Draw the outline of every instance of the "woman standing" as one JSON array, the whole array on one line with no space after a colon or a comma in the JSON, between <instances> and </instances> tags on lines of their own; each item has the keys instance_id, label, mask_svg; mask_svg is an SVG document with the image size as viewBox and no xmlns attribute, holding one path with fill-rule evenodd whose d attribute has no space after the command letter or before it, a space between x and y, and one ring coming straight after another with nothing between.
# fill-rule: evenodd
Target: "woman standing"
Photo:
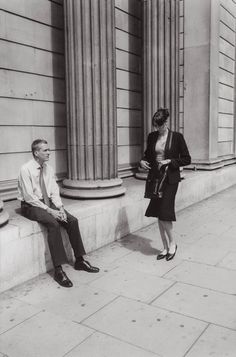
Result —
<instances>
[{"instance_id":1,"label":"woman standing","mask_svg":"<svg viewBox=\"0 0 236 357\"><path fill-rule=\"evenodd\" d=\"M144 169L150 170L150 174L158 179L163 178L163 173L164 171L166 176L161 194L159 192L159 197L151 198L150 202L145 214L148 217L157 217L160 233L164 248L157 257L157 261L164 258L168 261L174 258L177 248L173 235L173 221L176 221L175 210L175 198L180 180L181 180L179 167L189 165L191 162L191 158L186 144L183 135L177 132L171 132L167 125L167 120L169 116L169 110L164 108L159 108L152 118L152 124L155 130L148 135L147 146L144 156L140 162L140 166Z\"/></svg>"}]
</instances>

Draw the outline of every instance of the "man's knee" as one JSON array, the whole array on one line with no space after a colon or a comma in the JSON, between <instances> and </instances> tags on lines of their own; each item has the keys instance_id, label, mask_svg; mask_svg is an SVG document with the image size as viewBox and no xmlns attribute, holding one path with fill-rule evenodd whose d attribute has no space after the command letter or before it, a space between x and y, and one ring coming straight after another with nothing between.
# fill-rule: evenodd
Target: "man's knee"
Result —
<instances>
[{"instance_id":1,"label":"man's knee","mask_svg":"<svg viewBox=\"0 0 236 357\"><path fill-rule=\"evenodd\" d=\"M53 229L58 229L56 230L60 229L60 225L58 221L54 219L47 222L47 224L48 228Z\"/></svg>"},{"instance_id":2,"label":"man's knee","mask_svg":"<svg viewBox=\"0 0 236 357\"><path fill-rule=\"evenodd\" d=\"M78 225L78 219L74 216L70 214L67 213L68 221L68 223L75 224L77 223Z\"/></svg>"}]
</instances>

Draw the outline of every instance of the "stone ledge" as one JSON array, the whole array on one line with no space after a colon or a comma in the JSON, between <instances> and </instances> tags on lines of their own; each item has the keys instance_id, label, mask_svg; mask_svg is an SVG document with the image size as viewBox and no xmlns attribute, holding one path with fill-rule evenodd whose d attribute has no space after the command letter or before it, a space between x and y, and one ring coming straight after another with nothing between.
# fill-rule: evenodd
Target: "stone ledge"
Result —
<instances>
[{"instance_id":1,"label":"stone ledge","mask_svg":"<svg viewBox=\"0 0 236 357\"><path fill-rule=\"evenodd\" d=\"M79 219L80 227L86 251L90 252L114 241L145 226L149 225L157 220L154 218L148 218L144 216L149 200L143 198L145 182L134 178L124 179L124 185L126 189L126 195L115 198L95 200L76 200L63 198L63 202L67 210L69 211ZM19 202L15 201L5 202L4 206L10 216L9 224L0 230L0 291L3 291L32 278L51 269L52 265L46 238L46 231L40 224L31 221L20 215ZM236 184L236 165L232 165L218 170L205 172L199 171L194 172L190 171L185 171L185 178L181 183L178 191L176 205L177 211L189 206L231 186ZM72 261L72 253L65 232L63 232L63 237L69 260Z\"/></svg>"}]
</instances>

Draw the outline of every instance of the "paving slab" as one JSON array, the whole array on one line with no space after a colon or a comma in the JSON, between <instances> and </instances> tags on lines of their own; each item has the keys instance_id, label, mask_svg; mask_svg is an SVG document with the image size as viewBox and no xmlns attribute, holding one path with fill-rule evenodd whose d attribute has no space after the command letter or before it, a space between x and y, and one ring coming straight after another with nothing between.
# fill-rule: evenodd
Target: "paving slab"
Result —
<instances>
[{"instance_id":1,"label":"paving slab","mask_svg":"<svg viewBox=\"0 0 236 357\"><path fill-rule=\"evenodd\" d=\"M179 258L179 254L178 254L176 255L176 259L174 259L168 262L165 259L157 261L156 256L158 255L156 254L152 256L143 255L142 253L138 252L134 252L126 256L121 258L116 261L116 266L122 267L128 270L133 269L137 271L138 272L143 272L143 273L155 275L161 277L176 266L182 262L182 259ZM182 246L181 244L181 248L182 250ZM179 249L178 252L179 253Z\"/></svg>"},{"instance_id":2,"label":"paving slab","mask_svg":"<svg viewBox=\"0 0 236 357\"><path fill-rule=\"evenodd\" d=\"M195 344L190 350L187 354L186 357L228 357L235 357L236 353L236 332L225 328L213 325L210 325Z\"/></svg>"},{"instance_id":3,"label":"paving slab","mask_svg":"<svg viewBox=\"0 0 236 357\"><path fill-rule=\"evenodd\" d=\"M175 281L182 282L189 284L214 290L224 292L228 294L236 294L236 271L226 269L203 264L185 261L176 267L172 269L169 273L165 274L165 278Z\"/></svg>"},{"instance_id":4,"label":"paving slab","mask_svg":"<svg viewBox=\"0 0 236 357\"><path fill-rule=\"evenodd\" d=\"M227 247L229 251L236 251L236 226L231 226L229 229L216 239L217 244L223 245L223 246ZM234 215L234 219L235 221L235 217Z\"/></svg>"},{"instance_id":5,"label":"paving slab","mask_svg":"<svg viewBox=\"0 0 236 357\"><path fill-rule=\"evenodd\" d=\"M110 335L121 340L132 344L151 352L159 354L166 357L182 357L197 339L206 327L206 323L181 315L170 312L139 302L126 298L120 297L92 316L84 321L84 324L99 331Z\"/></svg>"},{"instance_id":6,"label":"paving slab","mask_svg":"<svg viewBox=\"0 0 236 357\"><path fill-rule=\"evenodd\" d=\"M153 300L157 296L158 296L167 289L173 284L173 282L153 275L144 273L139 271L139 272L131 268L131 266L128 270L126 266L122 266L108 273L104 276L88 285L94 289L99 289L103 290L107 292L111 292L117 295L125 296L133 299L145 302L149 302Z\"/></svg>"},{"instance_id":7,"label":"paving slab","mask_svg":"<svg viewBox=\"0 0 236 357\"><path fill-rule=\"evenodd\" d=\"M152 303L155 307L156 306L204 321L215 324L234 329L236 329L236 315L235 311L236 301L236 296L226 294L181 283L177 283Z\"/></svg>"},{"instance_id":8,"label":"paving slab","mask_svg":"<svg viewBox=\"0 0 236 357\"><path fill-rule=\"evenodd\" d=\"M81 325L74 323L55 315L45 312L40 312L40 313L26 320L12 329L0 336L0 340L1 352L11 357L40 357L44 356L51 357L62 357L73 348L93 333L93 330Z\"/></svg>"},{"instance_id":9,"label":"paving slab","mask_svg":"<svg viewBox=\"0 0 236 357\"><path fill-rule=\"evenodd\" d=\"M228 231L229 227L228 227L224 225L216 219L213 219L215 220L204 222L206 223L199 223L199 225L194 227L188 220L184 223L189 227L185 228L184 229L184 224L182 221L181 224L178 228L174 226L174 232L178 233L182 238L183 242L188 243L190 244L198 241L199 239L204 237L209 234L214 235L214 237L220 236L224 233Z\"/></svg>"},{"instance_id":10,"label":"paving slab","mask_svg":"<svg viewBox=\"0 0 236 357\"><path fill-rule=\"evenodd\" d=\"M211 265L215 265L219 263L226 255L229 251L229 247L228 246L223 244L222 240L220 245L215 236L211 234L208 234L193 244L188 247L183 253L182 258L184 259L202 263Z\"/></svg>"},{"instance_id":11,"label":"paving slab","mask_svg":"<svg viewBox=\"0 0 236 357\"><path fill-rule=\"evenodd\" d=\"M5 297L10 296L16 298L20 301L33 305L39 310L43 309L47 311L61 316L72 321L80 322L81 321L95 312L114 299L117 296L107 291L103 291L97 288L90 287L86 285L75 286L71 289L67 289L51 283L49 277L44 280L41 280L39 284L35 284L34 286L15 290L5 293Z\"/></svg>"},{"instance_id":12,"label":"paving slab","mask_svg":"<svg viewBox=\"0 0 236 357\"><path fill-rule=\"evenodd\" d=\"M128 254L130 254L130 249L126 248L126 246L123 242L119 241L116 241L112 243L89 254L88 255L88 260L95 265L99 266L103 269L105 269L110 265L117 259ZM92 260L89 258L92 257Z\"/></svg>"},{"instance_id":13,"label":"paving slab","mask_svg":"<svg viewBox=\"0 0 236 357\"><path fill-rule=\"evenodd\" d=\"M218 266L223 267L229 269L236 270L236 252L231 252L227 254L218 264Z\"/></svg>"},{"instance_id":14,"label":"paving slab","mask_svg":"<svg viewBox=\"0 0 236 357\"><path fill-rule=\"evenodd\" d=\"M42 309L38 307L38 308L31 305L27 303L2 295L0 295L0 334L12 328L27 319L39 313Z\"/></svg>"},{"instance_id":15,"label":"paving slab","mask_svg":"<svg viewBox=\"0 0 236 357\"><path fill-rule=\"evenodd\" d=\"M66 357L79 357L77 356L86 357L93 357L97 356L104 357L159 357L161 356L124 342L107 335L100 333L94 333L77 347L67 354Z\"/></svg>"}]
</instances>

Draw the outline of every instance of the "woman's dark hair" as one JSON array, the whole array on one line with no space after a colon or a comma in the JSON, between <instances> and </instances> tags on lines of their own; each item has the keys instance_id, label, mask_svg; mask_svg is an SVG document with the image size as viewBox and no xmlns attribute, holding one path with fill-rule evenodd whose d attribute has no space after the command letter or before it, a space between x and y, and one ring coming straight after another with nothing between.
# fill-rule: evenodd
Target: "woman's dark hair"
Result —
<instances>
[{"instance_id":1,"label":"woman's dark hair","mask_svg":"<svg viewBox=\"0 0 236 357\"><path fill-rule=\"evenodd\" d=\"M154 127L157 126L162 126L167 120L169 116L169 110L166 108L159 108L155 114L153 115L152 120L152 124Z\"/></svg>"}]
</instances>

